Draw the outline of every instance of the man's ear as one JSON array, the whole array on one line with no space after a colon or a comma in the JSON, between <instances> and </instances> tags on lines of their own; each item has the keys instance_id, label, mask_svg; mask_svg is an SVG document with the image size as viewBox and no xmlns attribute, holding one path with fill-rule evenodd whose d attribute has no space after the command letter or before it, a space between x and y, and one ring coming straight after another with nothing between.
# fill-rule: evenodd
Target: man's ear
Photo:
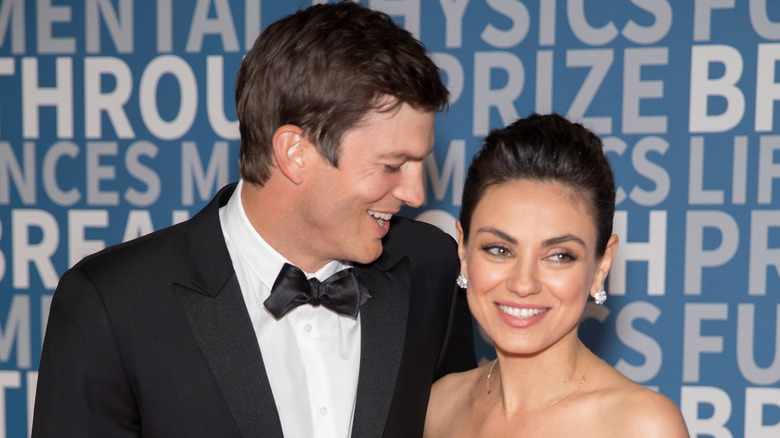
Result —
<instances>
[{"instance_id":1,"label":"man's ear","mask_svg":"<svg viewBox=\"0 0 780 438\"><path fill-rule=\"evenodd\" d=\"M305 137L301 128L295 125L283 125L277 129L272 138L273 151L276 164L279 169L289 180L295 184L300 184L303 179L303 173L305 162L303 155L303 147L301 143L306 141Z\"/></svg>"},{"instance_id":2,"label":"man's ear","mask_svg":"<svg viewBox=\"0 0 780 438\"><path fill-rule=\"evenodd\" d=\"M466 253L465 236L459 219L456 223L456 228L458 244L458 255L461 262L461 273L465 274L467 270Z\"/></svg>"}]
</instances>

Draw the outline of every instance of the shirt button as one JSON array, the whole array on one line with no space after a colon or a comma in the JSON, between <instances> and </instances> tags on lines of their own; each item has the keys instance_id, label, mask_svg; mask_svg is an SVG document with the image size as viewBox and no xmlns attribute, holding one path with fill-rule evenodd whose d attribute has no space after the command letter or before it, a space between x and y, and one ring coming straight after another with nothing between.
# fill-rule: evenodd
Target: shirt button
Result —
<instances>
[{"instance_id":1,"label":"shirt button","mask_svg":"<svg viewBox=\"0 0 780 438\"><path fill-rule=\"evenodd\" d=\"M313 328L311 324L306 324L304 327L304 331L308 334L312 332Z\"/></svg>"},{"instance_id":2,"label":"shirt button","mask_svg":"<svg viewBox=\"0 0 780 438\"><path fill-rule=\"evenodd\" d=\"M320 415L322 416L326 416L328 412L327 408L325 407L321 407L319 411Z\"/></svg>"}]
</instances>

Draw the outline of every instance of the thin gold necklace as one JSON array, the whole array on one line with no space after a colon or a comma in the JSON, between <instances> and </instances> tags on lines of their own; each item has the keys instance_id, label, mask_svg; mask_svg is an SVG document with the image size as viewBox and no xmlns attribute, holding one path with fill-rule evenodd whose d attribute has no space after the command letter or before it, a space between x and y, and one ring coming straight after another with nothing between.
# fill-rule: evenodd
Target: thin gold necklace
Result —
<instances>
[{"instance_id":1,"label":"thin gold necklace","mask_svg":"<svg viewBox=\"0 0 780 438\"><path fill-rule=\"evenodd\" d=\"M495 359L492 364L487 375L486 380L487 393L488 397L495 406L500 408L505 413L515 416L519 416L537 412L554 405L565 399L577 391L585 381L585 378L593 363L595 355L588 349L590 355L588 364L583 374L580 378L576 386L570 391L561 397L554 400L540 407L530 410L516 412L510 411L505 408L494 399L492 395L492 391L490 387L490 380L494 367L498 362L498 358Z\"/></svg>"}]
</instances>

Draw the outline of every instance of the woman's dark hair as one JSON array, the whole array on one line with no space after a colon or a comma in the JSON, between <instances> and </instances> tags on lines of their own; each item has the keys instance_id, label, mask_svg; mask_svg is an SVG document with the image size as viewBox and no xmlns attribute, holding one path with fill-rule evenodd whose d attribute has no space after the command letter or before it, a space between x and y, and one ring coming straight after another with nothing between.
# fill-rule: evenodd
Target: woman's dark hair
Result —
<instances>
[{"instance_id":1,"label":"woman's dark hair","mask_svg":"<svg viewBox=\"0 0 780 438\"><path fill-rule=\"evenodd\" d=\"M287 124L297 125L332 165L338 166L340 140L345 132L359 123L369 111L392 111L405 103L418 110L436 112L447 108L449 94L441 79L439 71L422 44L387 15L350 1L315 5L272 23L262 32L244 59L237 75L235 96L241 141L239 169L243 179L261 186L268 179L273 162L272 139L277 128Z\"/></svg>"},{"instance_id":2,"label":"woman's dark hair","mask_svg":"<svg viewBox=\"0 0 780 438\"><path fill-rule=\"evenodd\" d=\"M602 148L602 143L598 137L579 123L573 123L557 114L542 115L532 114L505 127L491 131L484 141L483 145L471 162L465 183L459 220L466 240L470 229L470 222L476 207L490 187L517 180L527 180L557 183L572 190L582 197L590 212L597 229L596 257L602 257L612 232L615 198L615 188L612 170Z\"/></svg>"}]
</instances>

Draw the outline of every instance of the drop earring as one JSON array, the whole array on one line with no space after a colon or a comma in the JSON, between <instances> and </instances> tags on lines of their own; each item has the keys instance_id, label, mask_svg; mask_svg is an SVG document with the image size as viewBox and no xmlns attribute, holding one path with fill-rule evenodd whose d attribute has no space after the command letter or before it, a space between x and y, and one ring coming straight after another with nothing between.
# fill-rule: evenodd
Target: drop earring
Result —
<instances>
[{"instance_id":1,"label":"drop earring","mask_svg":"<svg viewBox=\"0 0 780 438\"><path fill-rule=\"evenodd\" d=\"M461 275L460 273L456 279L456 283L460 288L465 289L467 288L468 281L466 277L462 274Z\"/></svg>"}]
</instances>

